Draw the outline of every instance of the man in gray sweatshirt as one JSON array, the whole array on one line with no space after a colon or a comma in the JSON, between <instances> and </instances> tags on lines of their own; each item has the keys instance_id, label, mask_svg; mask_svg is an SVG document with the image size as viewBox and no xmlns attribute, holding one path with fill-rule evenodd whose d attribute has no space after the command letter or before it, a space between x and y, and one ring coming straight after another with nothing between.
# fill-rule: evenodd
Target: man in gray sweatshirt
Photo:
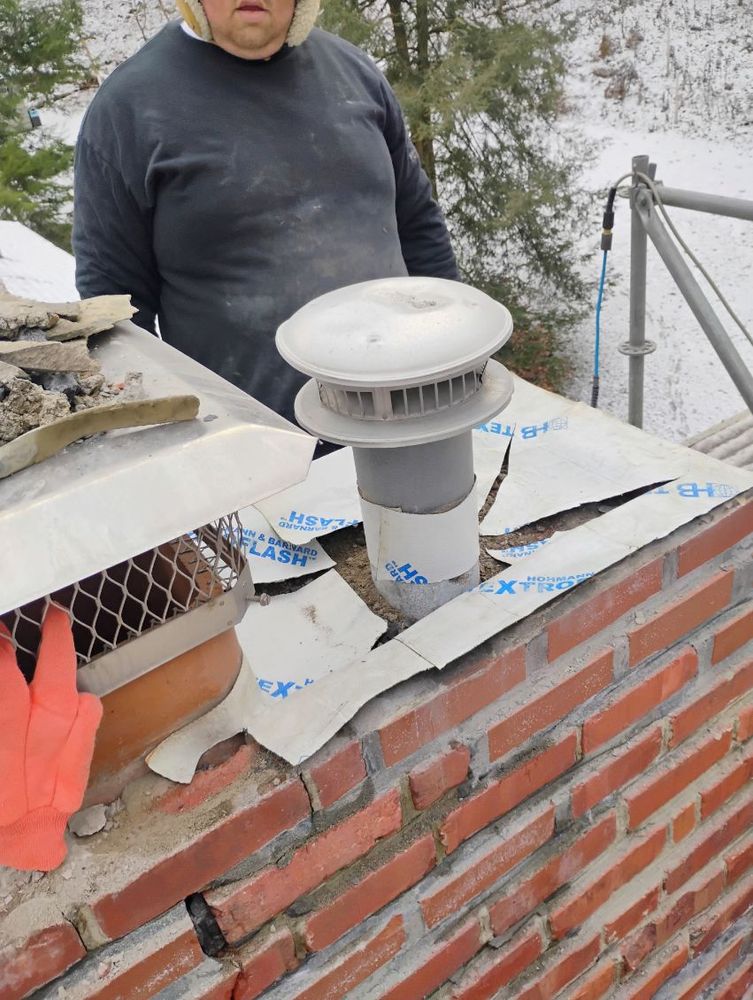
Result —
<instances>
[{"instance_id":1,"label":"man in gray sweatshirt","mask_svg":"<svg viewBox=\"0 0 753 1000\"><path fill-rule=\"evenodd\" d=\"M74 245L80 294L130 293L138 310L136 322L152 331L157 316L164 339L291 420L295 395L305 379L279 358L273 341L277 327L306 302L337 287L376 278L410 274L458 278L447 229L406 129L398 102L382 74L365 54L347 42L313 27L320 0L177 0L184 22L172 22L104 82L85 117L77 149L75 172Z\"/></svg>"}]
</instances>

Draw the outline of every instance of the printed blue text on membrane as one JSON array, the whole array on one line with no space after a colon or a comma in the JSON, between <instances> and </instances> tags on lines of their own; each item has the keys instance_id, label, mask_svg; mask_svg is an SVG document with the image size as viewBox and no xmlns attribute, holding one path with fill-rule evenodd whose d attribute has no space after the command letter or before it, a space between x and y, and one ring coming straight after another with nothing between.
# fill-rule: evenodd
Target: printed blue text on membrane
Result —
<instances>
[{"instance_id":1,"label":"printed blue text on membrane","mask_svg":"<svg viewBox=\"0 0 753 1000\"><path fill-rule=\"evenodd\" d=\"M385 568L392 578L400 583L406 583L418 585L427 585L429 581L425 576L420 575L418 571L409 563L399 566L395 560L385 564Z\"/></svg>"},{"instance_id":2,"label":"printed blue text on membrane","mask_svg":"<svg viewBox=\"0 0 753 1000\"><path fill-rule=\"evenodd\" d=\"M480 592L492 594L496 596L514 596L525 593L548 593L569 590L593 576L592 571L578 574L559 576L530 576L521 579L491 580L482 584L477 588Z\"/></svg>"},{"instance_id":3,"label":"printed blue text on membrane","mask_svg":"<svg viewBox=\"0 0 753 1000\"><path fill-rule=\"evenodd\" d=\"M305 568L311 563L315 562L319 555L318 550L312 547L296 546L274 536L268 536L263 532L244 529L242 535L244 546L249 556L295 567Z\"/></svg>"},{"instance_id":4,"label":"printed blue text on membrane","mask_svg":"<svg viewBox=\"0 0 753 1000\"><path fill-rule=\"evenodd\" d=\"M553 431L568 430L568 418L563 416L550 419L539 425L528 425L518 428L516 424L509 424L498 422L491 422L477 426L476 430L482 433L503 437L512 438L518 433L523 440L530 440Z\"/></svg>"},{"instance_id":5,"label":"printed blue text on membrane","mask_svg":"<svg viewBox=\"0 0 753 1000\"><path fill-rule=\"evenodd\" d=\"M689 483L672 483L651 491L651 495L677 495L685 499L713 498L728 499L738 494L738 489L728 484L687 482Z\"/></svg>"},{"instance_id":6,"label":"printed blue text on membrane","mask_svg":"<svg viewBox=\"0 0 753 1000\"><path fill-rule=\"evenodd\" d=\"M290 531L313 532L324 534L350 527L357 526L361 523L360 519L352 520L299 513L294 510L289 515L280 518L277 524L279 528Z\"/></svg>"},{"instance_id":7,"label":"printed blue text on membrane","mask_svg":"<svg viewBox=\"0 0 753 1000\"><path fill-rule=\"evenodd\" d=\"M290 697L291 693L302 691L316 682L311 679L306 679L302 684L295 681L273 681L262 679L258 679L257 683L261 691L269 696L273 699L286 700Z\"/></svg>"}]
</instances>

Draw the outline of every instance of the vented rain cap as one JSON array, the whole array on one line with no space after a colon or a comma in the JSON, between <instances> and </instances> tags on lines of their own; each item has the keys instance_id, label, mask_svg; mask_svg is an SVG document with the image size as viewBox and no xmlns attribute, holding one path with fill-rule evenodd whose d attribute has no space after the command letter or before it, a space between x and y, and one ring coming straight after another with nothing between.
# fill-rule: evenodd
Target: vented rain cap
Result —
<instances>
[{"instance_id":1,"label":"vented rain cap","mask_svg":"<svg viewBox=\"0 0 753 1000\"><path fill-rule=\"evenodd\" d=\"M302 308L278 330L276 342L282 357L294 368L325 383L356 388L407 386L464 373L484 364L511 338L513 319L506 308L481 291L459 282L436 278L405 277L375 280L343 288L322 296Z\"/></svg>"}]
</instances>

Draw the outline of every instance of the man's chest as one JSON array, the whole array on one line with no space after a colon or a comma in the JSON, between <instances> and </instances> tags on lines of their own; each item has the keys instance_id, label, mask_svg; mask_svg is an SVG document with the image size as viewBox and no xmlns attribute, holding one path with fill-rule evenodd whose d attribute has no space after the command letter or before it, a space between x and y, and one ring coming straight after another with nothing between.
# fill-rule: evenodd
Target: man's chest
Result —
<instances>
[{"instance_id":1,"label":"man's chest","mask_svg":"<svg viewBox=\"0 0 753 1000\"><path fill-rule=\"evenodd\" d=\"M323 213L337 213L365 194L376 202L394 206L395 184L391 159L382 130L382 111L377 101L356 84L336 79L328 81L316 79L313 92L304 93L294 80L288 90L255 88L241 93L227 92L200 115L194 129L177 133L165 128L151 156L146 180L154 208L155 236L158 241L168 227L174 237L176 226L186 238L199 238L209 230L252 231L258 237L271 236L279 225L321 223Z\"/></svg>"}]
</instances>

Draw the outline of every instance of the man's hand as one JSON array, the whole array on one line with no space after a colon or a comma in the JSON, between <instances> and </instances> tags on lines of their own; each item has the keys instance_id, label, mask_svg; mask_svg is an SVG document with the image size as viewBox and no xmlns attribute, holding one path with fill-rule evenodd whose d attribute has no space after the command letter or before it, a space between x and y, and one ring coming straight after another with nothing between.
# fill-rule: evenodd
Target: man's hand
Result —
<instances>
[{"instance_id":1,"label":"man's hand","mask_svg":"<svg viewBox=\"0 0 753 1000\"><path fill-rule=\"evenodd\" d=\"M51 604L45 615L37 664L33 681L29 686L18 667L10 635L0 622L0 864L24 870L50 871L62 864L67 852L64 834L69 817L80 808L88 779L96 732L102 717L101 701L91 694L79 694L76 688L76 658L70 621L66 612Z\"/></svg>"}]
</instances>

